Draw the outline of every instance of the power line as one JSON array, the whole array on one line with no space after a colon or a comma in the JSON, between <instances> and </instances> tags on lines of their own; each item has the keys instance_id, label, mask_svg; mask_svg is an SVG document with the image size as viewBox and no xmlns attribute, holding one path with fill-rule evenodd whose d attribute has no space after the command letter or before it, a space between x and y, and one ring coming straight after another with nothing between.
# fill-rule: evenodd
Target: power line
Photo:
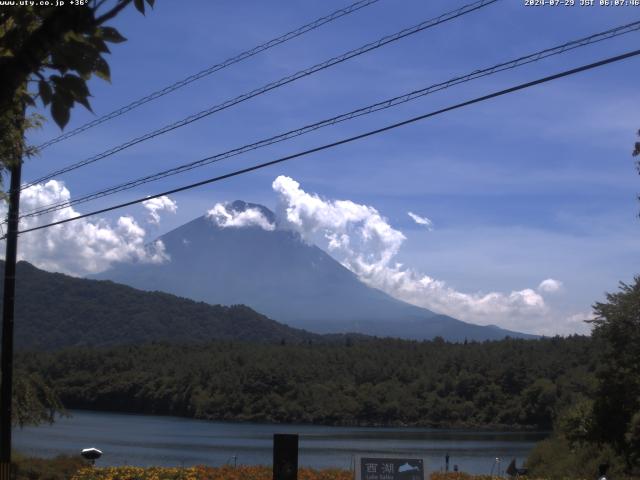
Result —
<instances>
[{"instance_id":1,"label":"power line","mask_svg":"<svg viewBox=\"0 0 640 480\"><path fill-rule=\"evenodd\" d=\"M300 27L255 47L207 68L152 93L74 129L49 140L37 147L41 150L92 128L114 118L118 117L151 101L155 100L216 72L254 56L262 52L293 39L349 14L371 5L380 0L360 0L348 6Z\"/></svg>"},{"instance_id":2,"label":"power line","mask_svg":"<svg viewBox=\"0 0 640 480\"><path fill-rule=\"evenodd\" d=\"M143 202L147 200L177 193L237 176L315 153L359 140L391 130L445 113L531 87L626 59L640 55L640 49L571 69L552 75L518 85L434 111L357 135L270 161L190 184L160 193L96 210L88 213L19 231L18 235L59 225L91 216L115 210Z\"/></svg>"},{"instance_id":3,"label":"power line","mask_svg":"<svg viewBox=\"0 0 640 480\"><path fill-rule=\"evenodd\" d=\"M189 116L183 119L141 136L135 138L101 153L53 172L23 185L22 189L45 181L62 174L69 172L100 160L140 143L189 124L257 96L328 68L411 35L462 16L489 5L500 0L480 0L443 14L438 17L423 22L417 25L402 30L328 60L280 79L264 86Z\"/></svg>"},{"instance_id":4,"label":"power line","mask_svg":"<svg viewBox=\"0 0 640 480\"><path fill-rule=\"evenodd\" d=\"M539 61L545 58L556 55L632 32L640 30L640 20L626 25L620 26L598 33L530 54L458 77L398 96L290 131L192 162L123 183L67 201L52 203L23 214L20 218L39 216L120 192L148 183L210 164L260 148L277 143L329 126L399 105L444 89L503 71Z\"/></svg>"}]
</instances>

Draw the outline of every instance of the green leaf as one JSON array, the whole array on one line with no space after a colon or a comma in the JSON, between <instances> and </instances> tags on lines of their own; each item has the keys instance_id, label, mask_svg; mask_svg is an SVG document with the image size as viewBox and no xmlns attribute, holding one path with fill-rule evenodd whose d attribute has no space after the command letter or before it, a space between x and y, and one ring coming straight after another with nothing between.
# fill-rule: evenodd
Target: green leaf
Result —
<instances>
[{"instance_id":1,"label":"green leaf","mask_svg":"<svg viewBox=\"0 0 640 480\"><path fill-rule=\"evenodd\" d=\"M32 96L28 93L24 93L22 96L22 100L26 105L35 107L36 105L34 100Z\"/></svg>"},{"instance_id":2,"label":"green leaf","mask_svg":"<svg viewBox=\"0 0 640 480\"><path fill-rule=\"evenodd\" d=\"M81 78L75 75L71 74L66 74L62 79L61 83L66 89L70 91L75 99L88 96L90 92L89 91L85 81Z\"/></svg>"},{"instance_id":3,"label":"green leaf","mask_svg":"<svg viewBox=\"0 0 640 480\"><path fill-rule=\"evenodd\" d=\"M51 51L51 62L54 68L64 73L68 70L69 59L65 52L63 48L57 48Z\"/></svg>"},{"instance_id":4,"label":"green leaf","mask_svg":"<svg viewBox=\"0 0 640 480\"><path fill-rule=\"evenodd\" d=\"M127 39L120 34L116 28L110 27L101 27L100 32L104 40L111 43L121 43L126 41Z\"/></svg>"},{"instance_id":5,"label":"green leaf","mask_svg":"<svg viewBox=\"0 0 640 480\"><path fill-rule=\"evenodd\" d=\"M145 13L145 9L144 0L134 0L134 5L137 10L144 15Z\"/></svg>"},{"instance_id":6,"label":"green leaf","mask_svg":"<svg viewBox=\"0 0 640 480\"><path fill-rule=\"evenodd\" d=\"M56 68L64 73L70 69L75 70L84 78L91 74L96 60L99 56L99 52L94 45L83 43L79 43L74 41L70 41L62 44L57 47L52 54L52 60Z\"/></svg>"},{"instance_id":7,"label":"green leaf","mask_svg":"<svg viewBox=\"0 0 640 480\"><path fill-rule=\"evenodd\" d=\"M99 56L95 61L93 71L95 75L104 80L110 82L110 69L108 64L103 58Z\"/></svg>"},{"instance_id":8,"label":"green leaf","mask_svg":"<svg viewBox=\"0 0 640 480\"><path fill-rule=\"evenodd\" d=\"M104 41L100 38L94 36L89 39L91 44L95 49L97 52L102 53L110 53L110 51L108 47Z\"/></svg>"},{"instance_id":9,"label":"green leaf","mask_svg":"<svg viewBox=\"0 0 640 480\"><path fill-rule=\"evenodd\" d=\"M54 87L56 87L61 83L62 79L62 77L58 75L50 75L49 80L53 83Z\"/></svg>"},{"instance_id":10,"label":"green leaf","mask_svg":"<svg viewBox=\"0 0 640 480\"><path fill-rule=\"evenodd\" d=\"M83 98L76 99L76 101L82 105L89 111L92 113L93 113L92 107L86 97Z\"/></svg>"},{"instance_id":11,"label":"green leaf","mask_svg":"<svg viewBox=\"0 0 640 480\"><path fill-rule=\"evenodd\" d=\"M38 84L39 92L42 101L45 106L51 102L52 92L51 88L49 84L46 80L40 80Z\"/></svg>"},{"instance_id":12,"label":"green leaf","mask_svg":"<svg viewBox=\"0 0 640 480\"><path fill-rule=\"evenodd\" d=\"M70 116L70 107L68 106L63 98L59 96L57 92L52 97L51 109L51 113L54 120L62 130L65 127L69 120Z\"/></svg>"},{"instance_id":13,"label":"green leaf","mask_svg":"<svg viewBox=\"0 0 640 480\"><path fill-rule=\"evenodd\" d=\"M76 75L68 74L62 78L61 85L64 91L64 95L72 98L72 100L81 104L90 111L93 112L87 98L91 95L85 81Z\"/></svg>"}]
</instances>

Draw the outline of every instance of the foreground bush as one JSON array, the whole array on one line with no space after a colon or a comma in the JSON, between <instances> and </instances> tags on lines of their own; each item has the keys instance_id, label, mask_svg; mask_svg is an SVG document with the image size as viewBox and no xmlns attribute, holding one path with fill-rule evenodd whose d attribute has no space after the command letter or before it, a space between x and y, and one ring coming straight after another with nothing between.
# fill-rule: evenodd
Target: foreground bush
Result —
<instances>
[{"instance_id":1,"label":"foreground bush","mask_svg":"<svg viewBox=\"0 0 640 480\"><path fill-rule=\"evenodd\" d=\"M68 480L82 468L86 467L86 463L78 456L61 456L51 459L27 457L16 455L13 464L13 470L15 474L15 480Z\"/></svg>"},{"instance_id":2,"label":"foreground bush","mask_svg":"<svg viewBox=\"0 0 640 480\"><path fill-rule=\"evenodd\" d=\"M598 466L605 463L610 466L607 477L619 480L632 477L625 472L625 461L613 451L611 447L604 445L600 446L591 444L572 444L565 437L557 436L540 442L536 445L529 455L526 464L532 476L554 480L577 478L596 479L598 472Z\"/></svg>"}]
</instances>

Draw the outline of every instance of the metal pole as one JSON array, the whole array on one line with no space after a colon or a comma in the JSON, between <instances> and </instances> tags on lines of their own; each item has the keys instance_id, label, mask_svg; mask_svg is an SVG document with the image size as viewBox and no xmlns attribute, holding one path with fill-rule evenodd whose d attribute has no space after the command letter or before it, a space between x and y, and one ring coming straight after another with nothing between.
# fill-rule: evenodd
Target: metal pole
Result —
<instances>
[{"instance_id":1,"label":"metal pole","mask_svg":"<svg viewBox=\"0 0 640 480\"><path fill-rule=\"evenodd\" d=\"M21 158L17 163L10 168L11 176L8 215L8 228L6 240L6 248L4 278L4 288L2 318L2 346L0 370L0 480L10 480L11 470L12 399L14 316L15 292L15 278L17 254L17 240L21 176Z\"/></svg>"}]
</instances>

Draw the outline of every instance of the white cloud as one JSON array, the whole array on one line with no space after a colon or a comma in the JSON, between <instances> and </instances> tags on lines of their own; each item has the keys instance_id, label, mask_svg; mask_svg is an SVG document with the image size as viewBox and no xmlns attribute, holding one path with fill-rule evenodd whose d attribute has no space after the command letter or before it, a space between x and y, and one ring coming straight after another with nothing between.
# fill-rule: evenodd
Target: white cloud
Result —
<instances>
[{"instance_id":1,"label":"white cloud","mask_svg":"<svg viewBox=\"0 0 640 480\"><path fill-rule=\"evenodd\" d=\"M20 235L18 254L19 260L26 260L45 270L61 272L79 276L104 270L114 263L121 262L143 262L158 263L168 260L162 242L157 242L151 246L145 245L145 231L131 216L122 216L113 224L103 219L82 219L56 226ZM69 201L70 193L63 183L55 180L51 180L44 184L38 184L25 189L21 195L21 211L25 213L51 204ZM21 219L19 228L22 230L70 218L80 214L72 208L67 208L36 217L26 217ZM0 211L2 217L6 216L6 204L1 204Z\"/></svg>"},{"instance_id":2,"label":"white cloud","mask_svg":"<svg viewBox=\"0 0 640 480\"><path fill-rule=\"evenodd\" d=\"M538 287L538 291L546 293L554 293L560 291L562 288L562 282L551 278L549 278L544 280L540 283Z\"/></svg>"},{"instance_id":3,"label":"white cloud","mask_svg":"<svg viewBox=\"0 0 640 480\"><path fill-rule=\"evenodd\" d=\"M278 176L272 185L279 198L278 210L282 218L283 225L299 232L304 239L322 244L346 267L355 273L364 282L404 301L467 321L482 324L496 324L505 328L548 334L572 333L564 328L570 324L575 329L575 319L559 326L542 294L559 290L561 282L551 279L543 280L537 290L529 288L507 292L461 292L444 282L394 262L394 258L405 240L403 233L393 228L375 208L345 200L328 200L304 191L298 182L286 176Z\"/></svg>"},{"instance_id":4,"label":"white cloud","mask_svg":"<svg viewBox=\"0 0 640 480\"><path fill-rule=\"evenodd\" d=\"M329 250L341 256L340 260L351 269L356 272L388 264L397 253L405 238L402 233L392 228L375 208L344 200L329 201L303 191L297 181L285 176L278 176L271 186L279 194L279 212L284 225L300 233L306 241L315 241L319 235L324 239Z\"/></svg>"},{"instance_id":5,"label":"white cloud","mask_svg":"<svg viewBox=\"0 0 640 480\"><path fill-rule=\"evenodd\" d=\"M160 212L165 211L176 214L177 210L177 203L168 197L169 196L164 196L149 199L142 202L143 207L149 212L149 216L147 221L152 224L157 225L160 223Z\"/></svg>"},{"instance_id":6,"label":"white cloud","mask_svg":"<svg viewBox=\"0 0 640 480\"><path fill-rule=\"evenodd\" d=\"M259 208L247 208L241 211L234 210L225 203L217 203L214 207L207 212L206 216L216 223L220 228L239 228L256 226L268 231L273 231L276 225L268 219Z\"/></svg>"},{"instance_id":7,"label":"white cloud","mask_svg":"<svg viewBox=\"0 0 640 480\"><path fill-rule=\"evenodd\" d=\"M430 219L426 217L420 216L410 211L409 210L408 215L408 216L413 219L416 224L427 227L428 230L432 230L433 224L433 223Z\"/></svg>"},{"instance_id":8,"label":"white cloud","mask_svg":"<svg viewBox=\"0 0 640 480\"><path fill-rule=\"evenodd\" d=\"M544 331L541 333L547 333L551 335L559 334L557 335L582 334L590 334L592 329L592 324L586 322L594 319L596 315L591 311L587 312L582 312L574 314L562 319L558 322L554 322L547 327L548 332Z\"/></svg>"}]
</instances>

